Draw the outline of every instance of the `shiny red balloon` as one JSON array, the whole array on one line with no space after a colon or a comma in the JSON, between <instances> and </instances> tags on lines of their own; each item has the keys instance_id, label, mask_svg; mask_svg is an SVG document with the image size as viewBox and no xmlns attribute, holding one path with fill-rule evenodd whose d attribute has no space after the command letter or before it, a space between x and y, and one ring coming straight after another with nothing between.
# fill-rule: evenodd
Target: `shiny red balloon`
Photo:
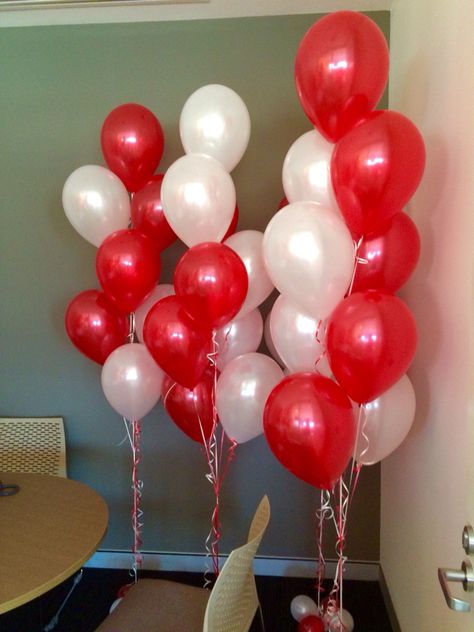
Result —
<instances>
[{"instance_id":1,"label":"shiny red balloon","mask_svg":"<svg viewBox=\"0 0 474 632\"><path fill-rule=\"evenodd\" d=\"M237 205L236 205L232 219L228 229L226 233L220 242L224 242L225 240L236 232L237 226L239 219L239 210Z\"/></svg>"},{"instance_id":2,"label":"shiny red balloon","mask_svg":"<svg viewBox=\"0 0 474 632\"><path fill-rule=\"evenodd\" d=\"M103 289L120 311L127 312L133 312L153 289L158 281L160 272L160 260L157 248L147 236L135 229L125 229L114 233L104 240L97 251L96 260L96 272Z\"/></svg>"},{"instance_id":3,"label":"shiny red balloon","mask_svg":"<svg viewBox=\"0 0 474 632\"><path fill-rule=\"evenodd\" d=\"M177 296L168 296L157 302L150 310L145 320L143 332L144 341L151 354L157 363L170 378L183 386L192 389L198 384L210 362L208 355L212 349L212 343L211 330L191 318Z\"/></svg>"},{"instance_id":4,"label":"shiny red balloon","mask_svg":"<svg viewBox=\"0 0 474 632\"><path fill-rule=\"evenodd\" d=\"M295 76L298 95L304 111L313 124L329 141L336 142L367 115L377 104L387 83L389 62L389 50L383 34L373 21L360 13L348 11L337 11L320 19L308 30L299 46L295 62Z\"/></svg>"},{"instance_id":5,"label":"shiny red balloon","mask_svg":"<svg viewBox=\"0 0 474 632\"><path fill-rule=\"evenodd\" d=\"M388 110L374 112L367 117L365 121L352 130L339 141L334 150L331 162L331 176L335 194L339 207L351 232L356 235L363 235L378 229L388 222L391 217L402 209L415 192L423 174L425 163L425 151L423 139L414 124L402 114Z\"/></svg>"},{"instance_id":6,"label":"shiny red balloon","mask_svg":"<svg viewBox=\"0 0 474 632\"><path fill-rule=\"evenodd\" d=\"M353 453L356 431L356 425L350 400L340 387L332 380L317 373L301 372L287 376L273 390L268 397L264 411L264 433L271 449L279 461L296 476L317 488L330 490L344 471Z\"/></svg>"},{"instance_id":7,"label":"shiny red balloon","mask_svg":"<svg viewBox=\"0 0 474 632\"><path fill-rule=\"evenodd\" d=\"M373 289L388 293L394 293L402 287L415 269L420 253L420 239L418 231L413 221L404 213L397 213L383 228L376 232L367 234L364 239L358 251L358 255L363 261L357 265L352 290L354 292L369 289Z\"/></svg>"},{"instance_id":8,"label":"shiny red balloon","mask_svg":"<svg viewBox=\"0 0 474 632\"><path fill-rule=\"evenodd\" d=\"M72 299L66 310L65 317L65 325L67 333L74 346L86 356L92 360L102 365L113 350L125 343L129 328L127 316L119 312L104 294L97 290L85 290Z\"/></svg>"},{"instance_id":9,"label":"shiny red balloon","mask_svg":"<svg viewBox=\"0 0 474 632\"><path fill-rule=\"evenodd\" d=\"M164 215L161 199L161 186L164 175L159 174L152 177L150 181L133 196L131 204L131 218L134 227L152 239L160 251L169 246L177 240L177 235L173 232Z\"/></svg>"},{"instance_id":10,"label":"shiny red balloon","mask_svg":"<svg viewBox=\"0 0 474 632\"><path fill-rule=\"evenodd\" d=\"M176 294L181 300L184 307L193 318L205 324L212 329L221 327L228 322L236 315L245 299L248 289L248 275L244 264L235 251L223 244L215 242L204 242L190 248L181 258L176 267L174 277L174 283Z\"/></svg>"},{"instance_id":11,"label":"shiny red balloon","mask_svg":"<svg viewBox=\"0 0 474 632\"><path fill-rule=\"evenodd\" d=\"M168 414L174 422L188 437L197 442L202 443L206 442L211 436L214 424L213 392L215 380L215 369L208 368L198 383L192 390L182 386L169 377L165 378L162 388L163 405Z\"/></svg>"},{"instance_id":12,"label":"shiny red balloon","mask_svg":"<svg viewBox=\"0 0 474 632\"><path fill-rule=\"evenodd\" d=\"M128 191L134 192L143 187L153 174L161 159L163 153L164 137L160 123L154 114L144 106L133 103L127 103L117 107L110 112L104 121L101 132L101 144L104 157L109 169L120 178Z\"/></svg>"},{"instance_id":13,"label":"shiny red balloon","mask_svg":"<svg viewBox=\"0 0 474 632\"><path fill-rule=\"evenodd\" d=\"M407 370L415 353L417 341L417 331L415 321L408 307L396 296L370 290L352 294L339 304L329 318L326 339L329 364L336 380L351 399L359 403L365 403L375 399L399 380Z\"/></svg>"},{"instance_id":14,"label":"shiny red balloon","mask_svg":"<svg viewBox=\"0 0 474 632\"><path fill-rule=\"evenodd\" d=\"M325 628L322 619L314 615L310 615L306 617L299 621L297 632L324 632Z\"/></svg>"}]
</instances>

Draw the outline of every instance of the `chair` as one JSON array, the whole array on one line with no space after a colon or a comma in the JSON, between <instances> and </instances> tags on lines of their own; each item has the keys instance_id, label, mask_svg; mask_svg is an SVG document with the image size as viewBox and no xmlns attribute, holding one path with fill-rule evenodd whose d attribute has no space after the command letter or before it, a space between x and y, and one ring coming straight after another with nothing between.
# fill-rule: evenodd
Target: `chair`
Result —
<instances>
[{"instance_id":1,"label":"chair","mask_svg":"<svg viewBox=\"0 0 474 632\"><path fill-rule=\"evenodd\" d=\"M259 603L252 566L258 547L268 524L270 516L270 507L268 497L264 495L257 509L250 528L247 543L231 552L219 575L211 592L206 589L159 579L141 579L129 589L125 597L95 632L247 632L255 616Z\"/></svg>"},{"instance_id":2,"label":"chair","mask_svg":"<svg viewBox=\"0 0 474 632\"><path fill-rule=\"evenodd\" d=\"M59 417L42 417L40 418L0 418L0 471L7 472L39 473L66 477L66 454L63 419Z\"/></svg>"},{"instance_id":3,"label":"chair","mask_svg":"<svg viewBox=\"0 0 474 632\"><path fill-rule=\"evenodd\" d=\"M15 472L50 475L63 477L67 477L64 425L62 417L39 417L37 418L0 418L0 472ZM57 625L59 616L82 577L82 570L74 577L73 584L56 613L51 620L43 629L48 632Z\"/></svg>"}]
</instances>

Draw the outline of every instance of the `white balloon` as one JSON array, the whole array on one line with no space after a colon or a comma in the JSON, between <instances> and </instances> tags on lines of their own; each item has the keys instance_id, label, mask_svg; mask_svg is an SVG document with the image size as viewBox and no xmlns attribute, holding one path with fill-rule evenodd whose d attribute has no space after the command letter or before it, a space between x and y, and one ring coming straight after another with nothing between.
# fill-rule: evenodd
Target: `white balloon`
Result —
<instances>
[{"instance_id":1,"label":"white balloon","mask_svg":"<svg viewBox=\"0 0 474 632\"><path fill-rule=\"evenodd\" d=\"M340 612L335 613L332 617L324 616L324 623L328 632L352 632L354 628L354 621L352 616L347 610L343 608Z\"/></svg>"},{"instance_id":2,"label":"white balloon","mask_svg":"<svg viewBox=\"0 0 474 632\"><path fill-rule=\"evenodd\" d=\"M300 201L313 201L333 210L339 211L331 181L330 166L334 145L328 141L315 129L304 134L295 141L288 151L283 164L282 175L283 187L289 203Z\"/></svg>"},{"instance_id":3,"label":"white balloon","mask_svg":"<svg viewBox=\"0 0 474 632\"><path fill-rule=\"evenodd\" d=\"M263 413L266 401L271 391L283 378L283 372L276 362L264 354L256 353L247 353L231 360L224 368L217 381L216 396L216 406L220 421L228 437L240 443L248 441L263 433Z\"/></svg>"},{"instance_id":4,"label":"white balloon","mask_svg":"<svg viewBox=\"0 0 474 632\"><path fill-rule=\"evenodd\" d=\"M147 348L142 343L131 343L120 346L109 355L102 368L101 381L105 396L111 406L121 415L130 420L139 420L152 410L160 398L164 373L153 359Z\"/></svg>"},{"instance_id":5,"label":"white balloon","mask_svg":"<svg viewBox=\"0 0 474 632\"><path fill-rule=\"evenodd\" d=\"M274 286L269 276L264 263L262 249L263 235L260 231L252 230L246 230L237 232L228 238L224 243L238 254L242 260L246 268L248 277L248 292L243 304L236 317L239 318L248 313L260 305L270 294L273 290Z\"/></svg>"},{"instance_id":6,"label":"white balloon","mask_svg":"<svg viewBox=\"0 0 474 632\"><path fill-rule=\"evenodd\" d=\"M62 195L62 202L65 213L69 221L80 235L95 246L99 246L106 237L115 231L127 228L130 220L130 200L127 190L119 178L113 173L104 167L95 165L87 165L78 168L68 177L64 185Z\"/></svg>"},{"instance_id":7,"label":"white balloon","mask_svg":"<svg viewBox=\"0 0 474 632\"><path fill-rule=\"evenodd\" d=\"M271 339L279 356L290 372L307 371L317 371L329 377L331 373L325 352L325 346L323 340L325 324L322 320L307 315L294 303L281 294L274 303L270 316L270 329Z\"/></svg>"},{"instance_id":8,"label":"white balloon","mask_svg":"<svg viewBox=\"0 0 474 632\"><path fill-rule=\"evenodd\" d=\"M301 307L304 312L316 318L326 318L343 298L352 278L354 263L354 245L348 228L339 216L333 211L312 202L296 202L281 208L270 221L264 234L263 243L263 253L265 265L271 279L279 291Z\"/></svg>"},{"instance_id":9,"label":"white balloon","mask_svg":"<svg viewBox=\"0 0 474 632\"><path fill-rule=\"evenodd\" d=\"M361 414L361 420L356 447L356 459L360 464L371 465L383 459L396 449L406 437L412 425L415 416L416 402L415 391L407 375L404 375L397 383L373 401L364 404L365 412L365 423L364 419L364 413Z\"/></svg>"},{"instance_id":10,"label":"white balloon","mask_svg":"<svg viewBox=\"0 0 474 632\"><path fill-rule=\"evenodd\" d=\"M159 284L153 289L151 293L140 305L135 312L135 330L137 337L140 342L144 342L143 337L143 328L146 317L148 313L155 303L165 297L176 294L175 293L173 284Z\"/></svg>"},{"instance_id":11,"label":"white balloon","mask_svg":"<svg viewBox=\"0 0 474 632\"><path fill-rule=\"evenodd\" d=\"M307 617L311 615L319 616L319 613L317 605L313 599L308 596L302 594L294 597L291 602L290 606L290 610L293 617L298 622Z\"/></svg>"},{"instance_id":12,"label":"white balloon","mask_svg":"<svg viewBox=\"0 0 474 632\"><path fill-rule=\"evenodd\" d=\"M186 102L181 113L179 125L181 140L186 154L199 153L208 155L219 161L228 172L232 171L242 157L247 147L250 136L250 118L248 110L244 102L238 94L228 87L217 84L210 84L202 87L193 93Z\"/></svg>"},{"instance_id":13,"label":"white balloon","mask_svg":"<svg viewBox=\"0 0 474 632\"><path fill-rule=\"evenodd\" d=\"M244 316L240 318L236 318L225 325L216 332L216 341L218 346L217 363L217 368L221 371L231 360L240 355L247 353L256 351L261 342L263 334L263 320L259 310L255 309Z\"/></svg>"},{"instance_id":14,"label":"white balloon","mask_svg":"<svg viewBox=\"0 0 474 632\"><path fill-rule=\"evenodd\" d=\"M200 154L192 154L181 157L170 166L163 179L161 193L163 212L172 229L183 242L190 247L202 242L213 241L219 242L224 237L233 217L236 203L236 194L234 184L231 177L219 162L212 157Z\"/></svg>"}]
</instances>

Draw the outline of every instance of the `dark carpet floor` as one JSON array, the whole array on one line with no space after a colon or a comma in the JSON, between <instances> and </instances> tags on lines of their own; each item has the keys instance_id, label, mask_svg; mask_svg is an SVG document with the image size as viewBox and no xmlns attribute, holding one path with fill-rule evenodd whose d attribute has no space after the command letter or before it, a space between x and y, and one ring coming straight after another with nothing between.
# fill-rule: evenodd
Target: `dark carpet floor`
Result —
<instances>
[{"instance_id":1,"label":"dark carpet floor","mask_svg":"<svg viewBox=\"0 0 474 632\"><path fill-rule=\"evenodd\" d=\"M62 612L54 632L93 632L105 617L121 586L130 582L129 571L101 569L84 569L84 574ZM257 577L258 592L262 606L266 632L296 632L297 626L290 613L290 603L293 597L299 594L305 594L314 598L314 580L306 579L271 577ZM353 616L355 623L355 632L392 632L378 582L344 581L344 606ZM0 632L41 632L54 615L72 585L72 578L46 594L14 610L0 616ZM203 574L177 573L143 572L144 577L160 577L202 586ZM260 632L260 625L255 621L251 632Z\"/></svg>"}]
</instances>

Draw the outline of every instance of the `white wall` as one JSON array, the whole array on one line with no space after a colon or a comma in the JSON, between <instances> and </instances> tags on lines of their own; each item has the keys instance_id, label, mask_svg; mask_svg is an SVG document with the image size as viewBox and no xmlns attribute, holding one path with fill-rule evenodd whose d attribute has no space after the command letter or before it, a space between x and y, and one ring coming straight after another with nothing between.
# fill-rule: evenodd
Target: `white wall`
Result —
<instances>
[{"instance_id":1,"label":"white wall","mask_svg":"<svg viewBox=\"0 0 474 632\"><path fill-rule=\"evenodd\" d=\"M419 348L411 373L417 395L418 412L413 430L402 447L382 463L382 501L381 556L382 567L403 632L454 632L474 630L474 614L453 613L445 604L437 578L437 566L460 567L464 554L461 544L461 532L466 521L474 522L474 418L472 406L474 389L472 336L474 327L473 291L474 211L474 2L470 0L394 0L391 15L391 64L390 107L403 113L413 120L424 136L427 149L427 169L422 185L409 207L409 213L418 225L422 240L421 262L404 295L418 322L420 337ZM466 595L460 585L450 584L456 596Z\"/></svg>"}]
</instances>

